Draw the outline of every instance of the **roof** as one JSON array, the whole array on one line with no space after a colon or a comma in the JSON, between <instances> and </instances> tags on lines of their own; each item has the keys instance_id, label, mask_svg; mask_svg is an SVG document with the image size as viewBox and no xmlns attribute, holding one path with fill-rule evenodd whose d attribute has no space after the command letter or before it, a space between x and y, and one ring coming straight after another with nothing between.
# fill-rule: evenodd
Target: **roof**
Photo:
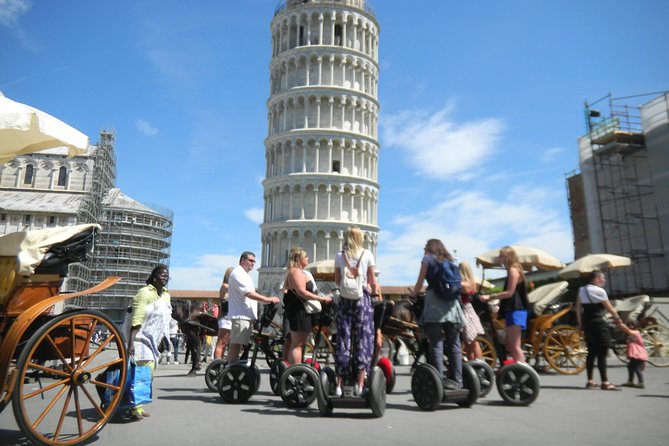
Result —
<instances>
[{"instance_id":1,"label":"roof","mask_svg":"<svg viewBox=\"0 0 669 446\"><path fill-rule=\"evenodd\" d=\"M119 188L113 188L108 191L103 200L103 205L109 208L115 208L130 209L147 213L156 214L160 214L157 211L124 194Z\"/></svg>"},{"instance_id":2,"label":"roof","mask_svg":"<svg viewBox=\"0 0 669 446\"><path fill-rule=\"evenodd\" d=\"M219 299L219 291L199 290L174 290L170 289L169 292L171 298L180 299Z\"/></svg>"},{"instance_id":3,"label":"roof","mask_svg":"<svg viewBox=\"0 0 669 446\"><path fill-rule=\"evenodd\" d=\"M0 210L20 212L43 212L53 214L76 214L85 195L86 194L80 194L60 192L31 192L23 190L17 191L9 191L3 190L0 196Z\"/></svg>"}]
</instances>

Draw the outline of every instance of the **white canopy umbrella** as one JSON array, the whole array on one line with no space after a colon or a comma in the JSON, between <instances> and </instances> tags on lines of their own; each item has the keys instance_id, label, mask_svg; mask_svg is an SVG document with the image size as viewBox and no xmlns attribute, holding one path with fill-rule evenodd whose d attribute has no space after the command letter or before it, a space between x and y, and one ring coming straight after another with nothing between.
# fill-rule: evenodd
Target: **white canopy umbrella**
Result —
<instances>
[{"instance_id":1,"label":"white canopy umbrella","mask_svg":"<svg viewBox=\"0 0 669 446\"><path fill-rule=\"evenodd\" d=\"M557 258L541 250L526 246L516 245L512 245L524 270L530 271L534 268L541 270L554 270L564 268L564 264ZM500 249L495 249L476 257L476 263L486 268L493 268L499 266L499 253Z\"/></svg>"},{"instance_id":2,"label":"white canopy umbrella","mask_svg":"<svg viewBox=\"0 0 669 446\"><path fill-rule=\"evenodd\" d=\"M6 163L18 155L36 152L47 149L66 146L70 157L82 154L88 150L89 138L84 134L54 117L42 111L27 105L8 99L0 92L0 164Z\"/></svg>"},{"instance_id":3,"label":"white canopy umbrella","mask_svg":"<svg viewBox=\"0 0 669 446\"><path fill-rule=\"evenodd\" d=\"M631 265L631 259L627 257L610 254L589 254L576 260L560 271L559 276L565 279L575 278L587 275L594 271L602 271L608 269L612 269Z\"/></svg>"}]
</instances>

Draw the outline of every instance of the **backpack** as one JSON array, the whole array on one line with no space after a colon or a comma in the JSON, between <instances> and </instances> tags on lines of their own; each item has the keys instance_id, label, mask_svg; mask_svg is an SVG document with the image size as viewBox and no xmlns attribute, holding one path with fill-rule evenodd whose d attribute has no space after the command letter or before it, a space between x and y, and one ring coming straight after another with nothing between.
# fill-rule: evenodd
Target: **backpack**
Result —
<instances>
[{"instance_id":1,"label":"backpack","mask_svg":"<svg viewBox=\"0 0 669 446\"><path fill-rule=\"evenodd\" d=\"M455 263L447 260L440 263L436 259L428 265L427 278L429 286L435 293L440 298L448 301L460 298L461 286L461 277L459 269Z\"/></svg>"},{"instance_id":2,"label":"backpack","mask_svg":"<svg viewBox=\"0 0 669 446\"><path fill-rule=\"evenodd\" d=\"M347 255L346 255L345 251L342 251L342 256L345 262L341 270L341 281L339 285L340 293L341 297L353 300L359 300L363 295L363 289L361 273L359 268L361 259L364 254L365 250L363 250L358 260L355 268L350 267Z\"/></svg>"}]
</instances>

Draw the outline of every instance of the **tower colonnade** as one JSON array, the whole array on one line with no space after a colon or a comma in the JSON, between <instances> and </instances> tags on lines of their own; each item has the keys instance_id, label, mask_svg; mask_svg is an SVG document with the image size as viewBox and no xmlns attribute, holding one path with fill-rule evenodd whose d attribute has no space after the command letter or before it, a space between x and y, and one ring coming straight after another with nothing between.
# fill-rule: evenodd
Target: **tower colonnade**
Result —
<instances>
[{"instance_id":1,"label":"tower colonnade","mask_svg":"<svg viewBox=\"0 0 669 446\"><path fill-rule=\"evenodd\" d=\"M272 58L269 65L268 131L265 141L266 177L263 183L265 204L261 228L262 260L259 271L259 288L264 292L278 292L285 276L289 250L298 245L307 251L312 262L331 259L343 248L345 228L354 224L362 229L365 247L376 254L379 229L377 211L379 198L378 167L380 148L378 140L378 117L380 106L378 99L378 45L379 27L369 2L364 0L284 0L279 3L270 27L272 38Z\"/></svg>"}]
</instances>

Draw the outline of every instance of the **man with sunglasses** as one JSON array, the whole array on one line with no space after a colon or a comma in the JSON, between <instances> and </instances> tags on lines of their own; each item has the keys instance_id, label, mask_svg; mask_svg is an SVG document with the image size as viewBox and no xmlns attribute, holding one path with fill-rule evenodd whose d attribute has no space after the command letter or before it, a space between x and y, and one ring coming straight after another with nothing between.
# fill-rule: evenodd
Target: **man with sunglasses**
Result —
<instances>
[{"instance_id":1,"label":"man with sunglasses","mask_svg":"<svg viewBox=\"0 0 669 446\"><path fill-rule=\"evenodd\" d=\"M249 343L252 332L252 326L258 315L258 309L257 302L278 304L280 301L278 297L267 297L257 292L255 285L249 273L256 263L255 254L249 251L241 253L239 265L231 272L228 283L229 287L229 310L228 315L232 322L231 333L228 356L228 364L238 363L241 348Z\"/></svg>"}]
</instances>

